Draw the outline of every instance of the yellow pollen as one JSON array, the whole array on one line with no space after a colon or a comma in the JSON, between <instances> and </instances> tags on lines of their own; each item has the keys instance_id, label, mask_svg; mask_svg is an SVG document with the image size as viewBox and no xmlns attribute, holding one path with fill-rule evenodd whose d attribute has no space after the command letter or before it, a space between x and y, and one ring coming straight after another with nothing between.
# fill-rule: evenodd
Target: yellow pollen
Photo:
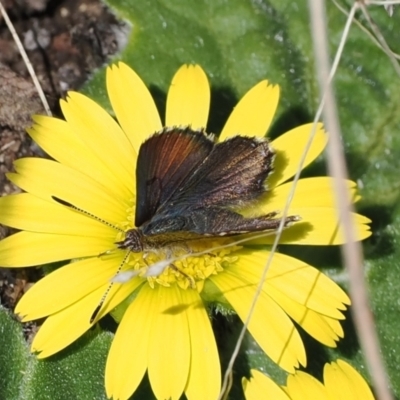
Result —
<instances>
[{"instance_id":1,"label":"yellow pollen","mask_svg":"<svg viewBox=\"0 0 400 400\"><path fill-rule=\"evenodd\" d=\"M157 284L167 287L177 283L182 289L194 288L201 293L205 280L212 275L215 275L223 271L226 266L237 261L238 257L231 254L241 248L238 246L229 246L229 241L216 239L218 240L207 240L207 245L203 241L189 242L184 246L169 247L164 249L157 249L144 253L131 253L128 260L129 267L135 270L140 270L139 275L148 280L149 285L153 287ZM153 265L167 259L172 261L158 276L145 277L146 271Z\"/></svg>"}]
</instances>

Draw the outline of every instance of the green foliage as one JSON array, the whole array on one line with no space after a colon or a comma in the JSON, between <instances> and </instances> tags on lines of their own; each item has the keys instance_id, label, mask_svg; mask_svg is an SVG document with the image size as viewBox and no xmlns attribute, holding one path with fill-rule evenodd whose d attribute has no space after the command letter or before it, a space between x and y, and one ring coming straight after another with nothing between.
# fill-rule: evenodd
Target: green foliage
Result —
<instances>
[{"instance_id":1,"label":"green foliage","mask_svg":"<svg viewBox=\"0 0 400 400\"><path fill-rule=\"evenodd\" d=\"M94 399L98 400L107 399L104 387L104 372L106 356L112 339L112 334L101 332L89 332L68 348L62 352L48 359L39 361L33 361L29 372L30 378L27 384L24 399L46 399L51 400L76 399L89 400Z\"/></svg>"},{"instance_id":2,"label":"green foliage","mask_svg":"<svg viewBox=\"0 0 400 400\"><path fill-rule=\"evenodd\" d=\"M104 370L106 356L113 336L104 332L90 332L62 352L45 360L38 360L29 351L28 345L23 337L21 324L14 320L5 309L0 309L0 399L5 400L64 400L68 399L95 400L107 399L104 388Z\"/></svg>"},{"instance_id":3,"label":"green foliage","mask_svg":"<svg viewBox=\"0 0 400 400\"><path fill-rule=\"evenodd\" d=\"M4 309L0 306L0 398L5 400L12 399L20 399L20 384L24 380L25 372L29 363L28 347L23 337L20 324Z\"/></svg>"}]
</instances>

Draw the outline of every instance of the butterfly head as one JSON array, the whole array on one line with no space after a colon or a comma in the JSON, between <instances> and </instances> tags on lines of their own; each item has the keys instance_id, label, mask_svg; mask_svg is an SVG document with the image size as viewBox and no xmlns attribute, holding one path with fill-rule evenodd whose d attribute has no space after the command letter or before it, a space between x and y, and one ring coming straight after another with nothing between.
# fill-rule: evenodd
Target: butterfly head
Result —
<instances>
[{"instance_id":1,"label":"butterfly head","mask_svg":"<svg viewBox=\"0 0 400 400\"><path fill-rule=\"evenodd\" d=\"M143 245L143 236L142 232L138 229L131 229L126 232L126 234L125 239L121 241L116 243L119 249L127 249L132 252L139 253L137 252L142 252L144 248Z\"/></svg>"}]
</instances>

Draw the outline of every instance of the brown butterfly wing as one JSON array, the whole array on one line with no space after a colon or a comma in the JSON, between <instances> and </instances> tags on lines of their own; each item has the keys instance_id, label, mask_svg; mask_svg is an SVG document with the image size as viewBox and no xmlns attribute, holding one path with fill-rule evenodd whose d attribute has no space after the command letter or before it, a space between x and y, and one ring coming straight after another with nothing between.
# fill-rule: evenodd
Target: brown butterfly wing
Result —
<instances>
[{"instance_id":1,"label":"brown butterfly wing","mask_svg":"<svg viewBox=\"0 0 400 400\"><path fill-rule=\"evenodd\" d=\"M215 143L202 132L176 128L158 133L152 136L142 144L138 157L136 173L137 188L136 197L136 206L135 225L138 227L153 217L161 205L169 201L171 197L181 190L182 186L204 161L212 150Z\"/></svg>"},{"instance_id":2,"label":"brown butterfly wing","mask_svg":"<svg viewBox=\"0 0 400 400\"><path fill-rule=\"evenodd\" d=\"M256 198L265 192L265 180L272 171L274 153L267 140L240 136L236 136L230 139L215 145L203 163L199 165L182 185L179 190L175 191L167 203L163 204L159 211L163 213L167 212L174 213L176 208L192 208L236 205L247 202Z\"/></svg>"}]
</instances>

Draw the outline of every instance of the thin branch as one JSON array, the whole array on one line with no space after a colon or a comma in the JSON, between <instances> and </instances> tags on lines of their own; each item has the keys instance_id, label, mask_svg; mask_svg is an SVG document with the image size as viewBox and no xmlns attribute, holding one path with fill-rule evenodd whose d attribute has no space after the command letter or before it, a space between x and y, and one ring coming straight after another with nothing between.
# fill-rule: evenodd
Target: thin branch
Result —
<instances>
[{"instance_id":1,"label":"thin branch","mask_svg":"<svg viewBox=\"0 0 400 400\"><path fill-rule=\"evenodd\" d=\"M39 81L36 75L32 65L14 27L5 9L0 0L0 11L11 34L15 42L23 60L31 77L35 87L38 93L46 113L50 116L52 115L49 105L46 98Z\"/></svg>"},{"instance_id":2,"label":"thin branch","mask_svg":"<svg viewBox=\"0 0 400 400\"><path fill-rule=\"evenodd\" d=\"M365 33L367 34L377 47L387 54L389 53L382 47L382 46L375 36L360 22L356 19L354 19L353 22L355 24ZM336 0L331 0L333 3L343 14L347 16L349 15L348 11L341 6ZM400 54L395 53L393 50L388 47L389 51L389 52L394 58L399 59L400 59ZM400 5L400 0L398 0L398 1Z\"/></svg>"},{"instance_id":3,"label":"thin branch","mask_svg":"<svg viewBox=\"0 0 400 400\"><path fill-rule=\"evenodd\" d=\"M400 67L396 59L393 54L380 30L377 26L373 21L368 12L364 4L361 1L360 6L360 7L365 17L376 37L380 44L392 63L393 66L398 76L400 77Z\"/></svg>"},{"instance_id":4,"label":"thin branch","mask_svg":"<svg viewBox=\"0 0 400 400\"><path fill-rule=\"evenodd\" d=\"M396 5L400 4L400 0L365 0L364 3L368 5L379 5L383 6L390 5ZM361 5L361 2L360 3Z\"/></svg>"}]
</instances>

